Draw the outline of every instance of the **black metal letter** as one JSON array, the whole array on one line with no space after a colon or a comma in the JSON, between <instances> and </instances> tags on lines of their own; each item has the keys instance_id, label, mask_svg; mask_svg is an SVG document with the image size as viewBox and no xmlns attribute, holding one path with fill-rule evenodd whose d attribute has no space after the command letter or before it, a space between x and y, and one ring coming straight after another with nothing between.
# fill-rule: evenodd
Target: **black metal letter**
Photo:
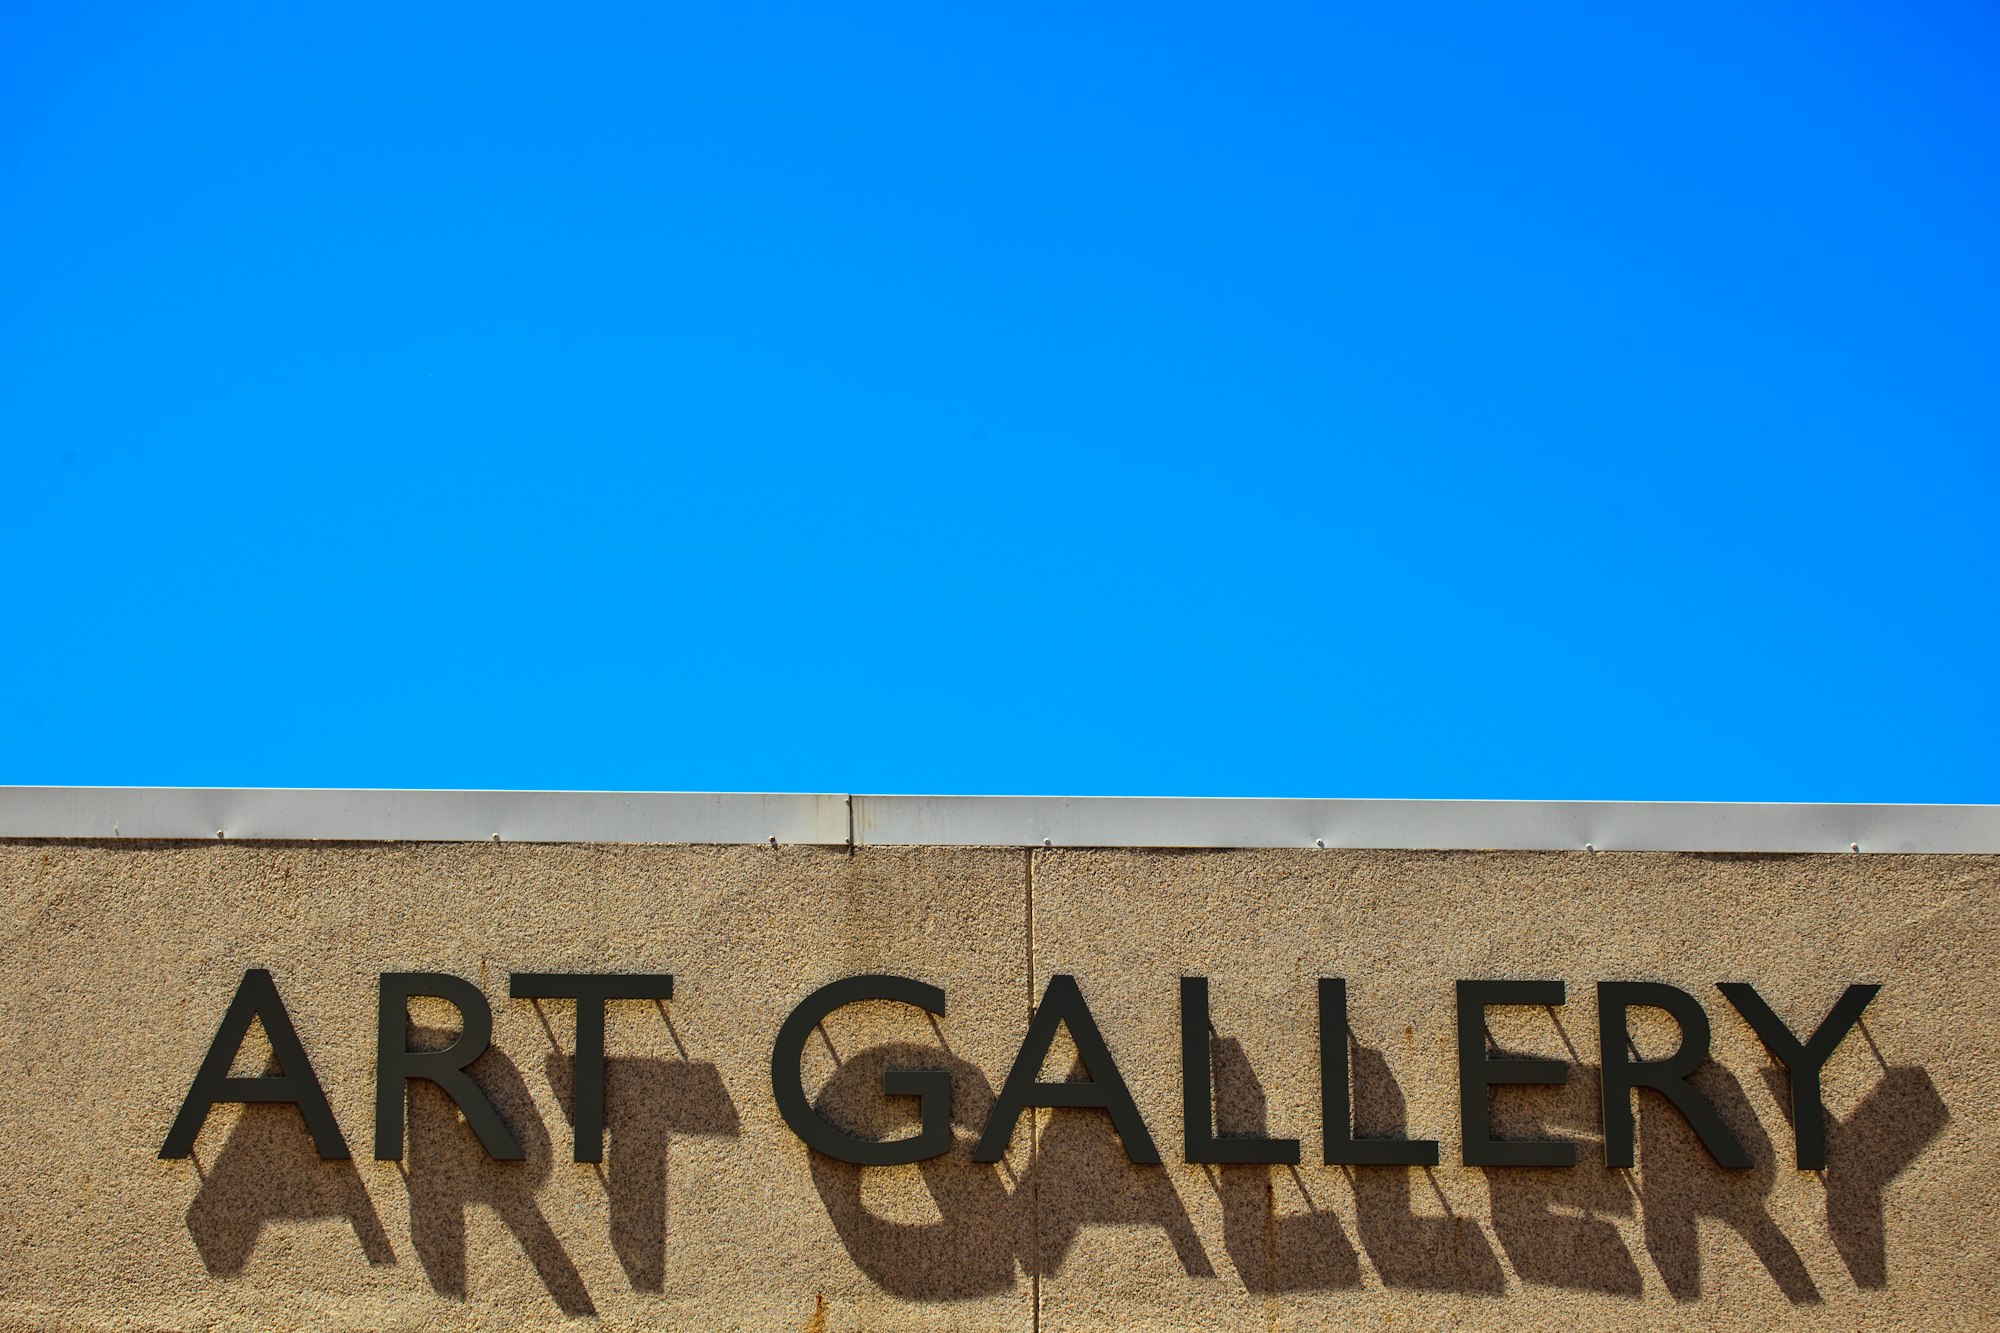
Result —
<instances>
[{"instance_id":1,"label":"black metal letter","mask_svg":"<svg viewBox=\"0 0 2000 1333\"><path fill-rule=\"evenodd\" d=\"M1439 1143L1425 1139L1358 1139L1353 1136L1345 979L1321 978L1319 982L1319 1030L1324 1162L1329 1165L1376 1165L1435 1166L1439 1159Z\"/></svg>"},{"instance_id":2,"label":"black metal letter","mask_svg":"<svg viewBox=\"0 0 2000 1333\"><path fill-rule=\"evenodd\" d=\"M1568 1081L1569 1065L1561 1060L1538 1058L1491 1059L1487 1054L1486 1007L1499 1005L1558 1006L1566 1001L1563 981L1457 981L1457 1032L1462 1134L1462 1161L1468 1166L1574 1166L1577 1154L1573 1140L1496 1141L1491 1138L1488 1097L1490 1087L1507 1084L1562 1085Z\"/></svg>"},{"instance_id":3,"label":"black metal letter","mask_svg":"<svg viewBox=\"0 0 2000 1333\"><path fill-rule=\"evenodd\" d=\"M398 1160L403 1154L406 1080L419 1077L433 1082L451 1098L477 1135L489 1156L498 1160L522 1160L525 1156L516 1138L466 1070L490 1045L492 1025L491 1009L482 992L469 981L445 973L381 973L379 994L375 1140L374 1155L377 1160ZM461 1034L448 1048L430 1053L408 1050L408 998L413 995L443 999L457 1008L461 1016Z\"/></svg>"},{"instance_id":4,"label":"black metal letter","mask_svg":"<svg viewBox=\"0 0 2000 1333\"><path fill-rule=\"evenodd\" d=\"M1072 975L1052 975L1000 1094L971 1157L974 1162L1000 1162L1022 1111L1030 1106L1104 1109L1109 1113L1129 1160L1137 1164L1159 1165L1161 1157ZM1059 1026L1067 1027L1090 1081L1047 1083L1038 1082L1041 1067Z\"/></svg>"},{"instance_id":5,"label":"black metal letter","mask_svg":"<svg viewBox=\"0 0 2000 1333\"><path fill-rule=\"evenodd\" d=\"M510 997L517 999L573 999L576 1005L573 1160L580 1163L602 1162L604 1121L605 1007L608 1000L671 1000L674 983L668 974L517 973L510 975Z\"/></svg>"},{"instance_id":6,"label":"black metal letter","mask_svg":"<svg viewBox=\"0 0 2000 1333\"><path fill-rule=\"evenodd\" d=\"M1717 983L1732 1005L1753 1028L1772 1055L1786 1066L1789 1077L1798 1169L1817 1171L1826 1169L1824 1113L1820 1075L1824 1065L1881 987L1877 984L1850 984L1808 1041L1802 1044L1749 983Z\"/></svg>"},{"instance_id":7,"label":"black metal letter","mask_svg":"<svg viewBox=\"0 0 2000 1333\"><path fill-rule=\"evenodd\" d=\"M784 1120L808 1147L836 1160L873 1166L913 1163L946 1154L956 1141L951 1126L949 1073L943 1069L883 1071L884 1094L919 1098L920 1132L912 1137L887 1141L865 1139L840 1131L818 1115L803 1089L803 1053L814 1029L826 1016L842 1006L864 1000L887 1000L908 1004L939 1016L945 1014L945 993L935 986L894 975L864 975L833 981L811 993L791 1013L781 1027L773 1049L771 1072L773 1095Z\"/></svg>"},{"instance_id":8,"label":"black metal letter","mask_svg":"<svg viewBox=\"0 0 2000 1333\"><path fill-rule=\"evenodd\" d=\"M1615 1168L1632 1168L1635 1158L1632 1089L1645 1086L1665 1094L1683 1115L1718 1165L1745 1170L1753 1164L1712 1103L1686 1080L1709 1057L1711 1029L1705 1010L1694 997L1673 986L1658 983L1599 982L1598 989L1602 1103L1606 1165ZM1658 1061L1633 1060L1625 1011L1632 1006L1657 1008L1669 1014L1679 1026L1683 1038L1675 1055Z\"/></svg>"},{"instance_id":9,"label":"black metal letter","mask_svg":"<svg viewBox=\"0 0 2000 1333\"><path fill-rule=\"evenodd\" d=\"M1190 1163L1297 1164L1301 1157L1299 1140L1262 1137L1217 1138L1214 1125L1208 978L1183 976L1180 980L1180 1011L1183 1077L1184 1159Z\"/></svg>"},{"instance_id":10,"label":"black metal letter","mask_svg":"<svg viewBox=\"0 0 2000 1333\"><path fill-rule=\"evenodd\" d=\"M323 1160L346 1160L351 1155L268 969L248 969L232 999L158 1156L164 1160L190 1158L198 1134L215 1102L295 1103ZM262 1025L280 1073L256 1077L233 1077L228 1073L253 1018Z\"/></svg>"}]
</instances>

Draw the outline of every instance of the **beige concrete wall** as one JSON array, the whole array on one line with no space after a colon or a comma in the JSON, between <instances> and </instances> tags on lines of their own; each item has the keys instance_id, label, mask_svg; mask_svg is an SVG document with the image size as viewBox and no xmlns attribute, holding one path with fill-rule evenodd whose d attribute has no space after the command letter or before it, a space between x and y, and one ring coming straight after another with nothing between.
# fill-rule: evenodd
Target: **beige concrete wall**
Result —
<instances>
[{"instance_id":1,"label":"beige concrete wall","mask_svg":"<svg viewBox=\"0 0 2000 1333\"><path fill-rule=\"evenodd\" d=\"M2000 861L1996 858L882 849L0 842L6 997L0 1023L0 1325L12 1328L537 1328L593 1315L602 1328L994 1329L1425 1327L1981 1327L2000 1323L1996 968L2000 955ZM769 1047L788 1008L825 980L879 970L945 986L945 1019L882 1004L837 1013L808 1057L807 1082L837 1116L886 1133L901 1123L869 1089L888 1064L952 1068L959 1150L918 1167L855 1168L812 1155L780 1121L769 1091ZM1700 997L1712 1016L1717 1060L1701 1080L1757 1161L1747 1173L1713 1167L1674 1112L1641 1095L1639 1170L1608 1172L1597 1149L1595 981L1666 980ZM439 1095L413 1084L406 1160L371 1160L376 977L383 970L449 971L482 984L495 1010L495 1051L474 1069L529 1151L524 1163L491 1163ZM1004 1163L973 1164L968 1150L1050 974L1078 977L1167 1165L1131 1167L1099 1112L1025 1116ZM356 1159L322 1164L290 1107L218 1108L189 1161L157 1161L159 1146L244 969L271 968ZM1511 1051L1576 1058L1568 1088L1500 1095L1503 1128L1582 1139L1582 1165L1570 1171L1468 1170L1459 1161L1451 982L1460 977L1559 977L1570 985L1562 1011L1495 1011L1494 1036ZM1824 1175L1794 1170L1782 1077L1713 988L1718 979L1752 980L1796 1029L1810 1026L1851 980L1885 988L1827 1070L1831 1160ZM510 970L672 971L673 1001L612 1005L608 1157L600 1168L568 1160L573 1006L506 999ZM1320 1166L1314 978L1348 978L1360 1128L1440 1139L1436 1170ZM1304 1139L1299 1169L1183 1164L1177 977L1211 977L1221 1124ZM1664 1054L1672 1032L1641 1023L1641 1052ZM418 1005L419 1028L449 1027L447 1008Z\"/></svg>"}]
</instances>

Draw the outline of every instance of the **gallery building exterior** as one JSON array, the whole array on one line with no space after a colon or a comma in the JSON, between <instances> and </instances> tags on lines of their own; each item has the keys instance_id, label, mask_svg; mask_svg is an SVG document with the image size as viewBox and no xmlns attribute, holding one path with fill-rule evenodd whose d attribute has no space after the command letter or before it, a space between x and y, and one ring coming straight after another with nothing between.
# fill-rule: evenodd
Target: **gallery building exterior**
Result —
<instances>
[{"instance_id":1,"label":"gallery building exterior","mask_svg":"<svg viewBox=\"0 0 2000 1333\"><path fill-rule=\"evenodd\" d=\"M2000 807L1965 807L0 788L0 886L6 909L0 1108L0 1328L517 1329L589 1322L606 1329L1035 1330L1300 1328L1995 1327L2000 1310Z\"/></svg>"}]
</instances>

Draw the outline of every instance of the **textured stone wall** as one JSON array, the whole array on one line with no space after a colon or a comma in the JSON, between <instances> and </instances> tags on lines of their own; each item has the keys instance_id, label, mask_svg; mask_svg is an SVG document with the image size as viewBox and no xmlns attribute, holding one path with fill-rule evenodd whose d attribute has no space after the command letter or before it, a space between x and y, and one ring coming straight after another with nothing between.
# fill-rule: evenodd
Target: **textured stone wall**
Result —
<instances>
[{"instance_id":1,"label":"textured stone wall","mask_svg":"<svg viewBox=\"0 0 2000 1333\"><path fill-rule=\"evenodd\" d=\"M10 1328L536 1328L592 1316L604 1328L999 1329L1426 1327L1982 1327L2000 1323L2000 1086L2000 858L1143 850L0 842L6 998L0 1012L0 1324ZM1598 1141L1596 981L1663 980L1698 996L1712 1019L1715 1061L1696 1078L1755 1160L1747 1172L1717 1168L1664 1099L1639 1093L1638 1170L1606 1170ZM472 1070L528 1152L520 1163L491 1162L440 1092L411 1083L405 1158L373 1161L377 977L394 970L451 972L480 984L494 1009L494 1047ZM885 1068L949 1068L958 1150L917 1166L859 1168L811 1154L781 1120L770 1093L770 1045L788 1009L824 981L869 971L905 974L946 988L946 1016L875 1003L835 1013L807 1053L806 1082L824 1113L858 1131L911 1133L910 1102L879 1096ZM270 968L354 1158L323 1163L292 1107L217 1107L188 1160L159 1161L160 1145L245 969ZM1131 1166L1102 1112L1047 1109L1024 1116L1003 1162L973 1163L970 1151L1049 976L1076 976L1166 1163ZM1492 1012L1492 1039L1507 1052L1573 1061L1569 1085L1497 1094L1501 1132L1577 1138L1574 1170L1462 1167L1452 982L1473 977L1564 979L1566 1006ZM574 1005L507 999L508 973L531 970L672 972L675 998L610 1006L607 1153L599 1166L571 1161ZM1784 1075L1714 988L1722 979L1752 981L1796 1030L1809 1031L1850 981L1884 985L1827 1067L1828 1169L1796 1170ZM1191 1166L1182 1160L1178 977L1209 976L1220 1127L1301 1139L1300 1166ZM1357 1128L1439 1140L1436 1169L1321 1165L1315 978L1347 978ZM410 1011L417 1044L443 1044L457 1021L448 1005L418 1000ZM1633 1026L1641 1055L1667 1054L1676 1034L1650 1014ZM267 1053L253 1034L236 1070L261 1073ZM1044 1077L1063 1078L1075 1054L1059 1041Z\"/></svg>"}]
</instances>

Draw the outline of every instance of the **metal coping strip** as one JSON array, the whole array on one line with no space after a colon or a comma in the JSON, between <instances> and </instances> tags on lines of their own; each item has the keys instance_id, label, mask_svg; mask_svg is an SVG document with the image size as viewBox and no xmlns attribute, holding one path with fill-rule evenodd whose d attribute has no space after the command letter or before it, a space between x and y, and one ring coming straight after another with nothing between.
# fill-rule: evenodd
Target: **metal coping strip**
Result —
<instances>
[{"instance_id":1,"label":"metal coping strip","mask_svg":"<svg viewBox=\"0 0 2000 1333\"><path fill-rule=\"evenodd\" d=\"M1671 851L1738 853L1854 852L2000 855L2000 806L1315 799L265 789L0 787L0 838L21 838L748 844L1162 848L1369 848L1373 849Z\"/></svg>"}]
</instances>

